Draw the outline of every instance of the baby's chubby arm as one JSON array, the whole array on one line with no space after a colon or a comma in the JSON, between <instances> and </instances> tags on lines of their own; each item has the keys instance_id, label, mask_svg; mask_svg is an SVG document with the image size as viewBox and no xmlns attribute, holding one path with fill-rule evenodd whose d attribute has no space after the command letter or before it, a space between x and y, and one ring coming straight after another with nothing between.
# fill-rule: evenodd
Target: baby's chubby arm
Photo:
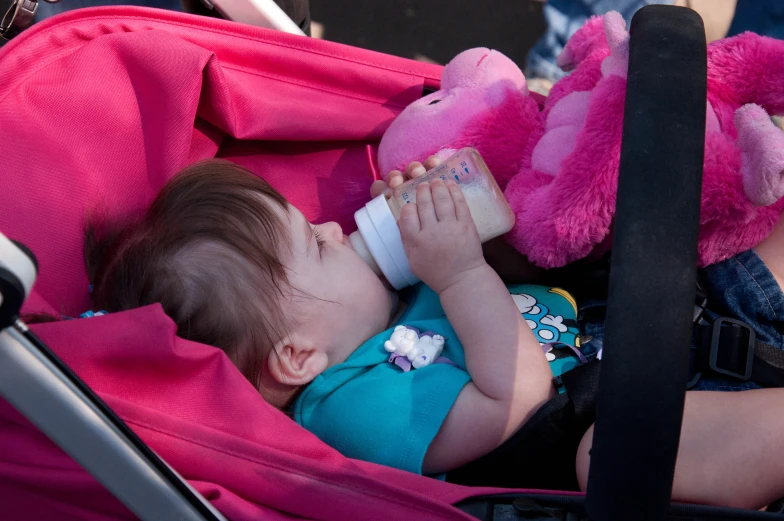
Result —
<instances>
[{"instance_id":1,"label":"baby's chubby arm","mask_svg":"<svg viewBox=\"0 0 784 521\"><path fill-rule=\"evenodd\" d=\"M467 368L472 380L461 392L426 455L423 472L434 473L452 470L491 451L507 439L548 399L554 395L551 371L541 348L498 275L485 261L476 228L462 192L454 182L437 180L430 185L424 182L418 186L416 204L404 205L399 223L404 244L413 272L439 295L443 309L464 346Z\"/></svg>"}]
</instances>

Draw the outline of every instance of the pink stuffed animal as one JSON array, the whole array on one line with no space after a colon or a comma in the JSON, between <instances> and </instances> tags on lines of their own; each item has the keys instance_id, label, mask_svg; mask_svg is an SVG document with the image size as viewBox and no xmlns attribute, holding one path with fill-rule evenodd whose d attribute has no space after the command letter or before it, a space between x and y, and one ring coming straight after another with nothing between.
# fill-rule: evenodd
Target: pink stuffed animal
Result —
<instances>
[{"instance_id":1,"label":"pink stuffed animal","mask_svg":"<svg viewBox=\"0 0 784 521\"><path fill-rule=\"evenodd\" d=\"M477 147L502 188L519 171L525 148L532 132L541 130L544 121L538 103L529 95L524 75L514 63L501 53L483 48L466 50L454 58L442 71L441 89L409 105L393 122L382 138L378 153L379 168L385 173L395 169L404 168L409 162L437 154L443 159L465 146Z\"/></svg>"},{"instance_id":2,"label":"pink stuffed animal","mask_svg":"<svg viewBox=\"0 0 784 521\"><path fill-rule=\"evenodd\" d=\"M388 129L379 148L379 164L385 172L437 152L442 157L463 146L476 145L497 177L518 219L507 240L536 264L545 267L558 267L603 250L609 239L615 203L628 57L628 36L623 19L617 12L592 19L572 37L559 59L559 65L575 72L555 84L541 111L525 89L524 76L513 63L495 51L475 49L459 54L444 70L441 90L410 105ZM784 209L784 133L771 122L767 114L784 114L784 42L748 33L708 45L708 100L699 259L703 267L755 246L769 234Z\"/></svg>"}]
</instances>

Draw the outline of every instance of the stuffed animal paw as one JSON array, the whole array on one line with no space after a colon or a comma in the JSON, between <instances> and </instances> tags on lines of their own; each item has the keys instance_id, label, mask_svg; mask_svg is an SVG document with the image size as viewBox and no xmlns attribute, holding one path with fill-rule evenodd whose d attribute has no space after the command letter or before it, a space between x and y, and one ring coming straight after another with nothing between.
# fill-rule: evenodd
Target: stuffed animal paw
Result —
<instances>
[{"instance_id":1,"label":"stuffed animal paw","mask_svg":"<svg viewBox=\"0 0 784 521\"><path fill-rule=\"evenodd\" d=\"M445 340L443 336L437 334L432 336L424 335L420 338L414 350L416 355L409 358L414 368L420 368L431 364L440 356L443 351Z\"/></svg>"}]
</instances>

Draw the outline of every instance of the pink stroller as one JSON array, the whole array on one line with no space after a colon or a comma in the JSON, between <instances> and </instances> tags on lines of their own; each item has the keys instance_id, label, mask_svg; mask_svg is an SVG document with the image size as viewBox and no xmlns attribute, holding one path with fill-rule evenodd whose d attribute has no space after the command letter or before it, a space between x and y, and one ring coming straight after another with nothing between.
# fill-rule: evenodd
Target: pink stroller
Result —
<instances>
[{"instance_id":1,"label":"pink stroller","mask_svg":"<svg viewBox=\"0 0 784 521\"><path fill-rule=\"evenodd\" d=\"M645 70L670 71L674 60L688 60L693 69L671 87L695 93L692 104L661 99L646 124L667 124L655 111L683 118L686 145L656 177L622 172L611 290L611 307L635 311L612 287L626 282L625 261L638 263L637 272L671 262L686 275L667 290L673 306L673 356L640 354L625 362L609 348L599 393L595 452L587 498L576 491L516 490L460 486L343 457L265 402L218 349L176 338L174 325L157 305L95 318L28 326L18 320L19 310L77 316L89 307L89 288L81 253L84 219L95 207L121 217L143 209L171 175L197 159L226 157L265 177L313 221L332 219L351 229L353 211L364 201L371 179L365 147L375 145L390 122L405 106L439 85L440 67L335 44L219 20L141 8L100 8L62 14L23 33L0 50L0 127L2 134L0 232L21 242L0 240L0 373L0 502L3 520L181 519L186 520L377 520L626 519L783 519L777 514L668 503L684 392L678 388L659 395L662 414L628 415L613 375L655 363L659 380L684 377L682 349L689 333L696 247L664 262L654 248L632 247L624 220L645 227L676 216L682 225L670 239L695 246L705 104L705 48L700 21L691 11L647 9L634 20L628 104L651 108L640 100L662 88L634 70L650 49L664 49ZM680 177L677 194L662 193L663 204L640 222L635 200ZM619 441L631 433L650 433L660 450L642 457ZM623 153L640 170L634 145L639 126L627 120ZM648 390L625 391L632 404L644 399ZM623 331L616 326L616 342L624 343Z\"/></svg>"}]
</instances>

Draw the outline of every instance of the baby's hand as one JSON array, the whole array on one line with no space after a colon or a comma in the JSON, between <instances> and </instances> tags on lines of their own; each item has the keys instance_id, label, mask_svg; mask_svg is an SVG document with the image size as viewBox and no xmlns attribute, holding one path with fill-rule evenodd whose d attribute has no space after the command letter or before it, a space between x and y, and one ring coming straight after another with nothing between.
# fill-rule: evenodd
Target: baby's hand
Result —
<instances>
[{"instance_id":1,"label":"baby's hand","mask_svg":"<svg viewBox=\"0 0 784 521\"><path fill-rule=\"evenodd\" d=\"M439 165L442 161L439 157L434 155L427 158L423 164L419 162L412 162L405 168L405 173L398 170L393 170L387 175L386 180L378 180L373 183L370 190L371 199L383 194L388 198L391 196L392 190L404 182L413 179L417 178Z\"/></svg>"},{"instance_id":2,"label":"baby's hand","mask_svg":"<svg viewBox=\"0 0 784 521\"><path fill-rule=\"evenodd\" d=\"M449 180L445 183L438 178L432 184L424 183L417 186L416 202L402 206L399 224L403 242L413 273L432 289L439 294L470 272L485 265L478 233L462 191L454 181Z\"/></svg>"}]
</instances>

